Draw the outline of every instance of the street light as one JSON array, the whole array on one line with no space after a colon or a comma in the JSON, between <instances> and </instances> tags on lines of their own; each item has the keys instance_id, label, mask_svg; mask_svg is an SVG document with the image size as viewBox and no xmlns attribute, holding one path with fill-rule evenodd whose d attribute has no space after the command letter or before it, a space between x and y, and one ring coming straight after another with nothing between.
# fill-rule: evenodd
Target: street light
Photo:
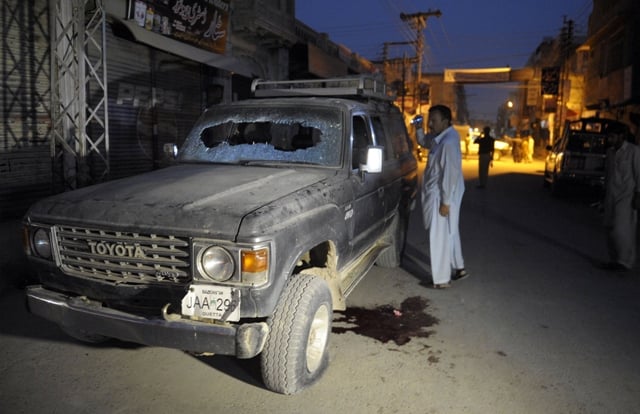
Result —
<instances>
[{"instance_id":1,"label":"street light","mask_svg":"<svg viewBox=\"0 0 640 414\"><path fill-rule=\"evenodd\" d=\"M509 132L510 125L510 121L511 113L514 107L514 102L510 100L508 100L505 104L506 107L503 112L504 116L504 125L503 129L505 135Z\"/></svg>"}]
</instances>

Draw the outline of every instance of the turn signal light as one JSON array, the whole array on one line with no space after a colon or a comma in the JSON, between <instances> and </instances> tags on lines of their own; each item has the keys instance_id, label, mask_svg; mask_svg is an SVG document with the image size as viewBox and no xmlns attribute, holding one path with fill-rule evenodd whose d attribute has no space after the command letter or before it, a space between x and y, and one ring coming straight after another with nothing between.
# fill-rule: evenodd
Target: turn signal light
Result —
<instances>
[{"instance_id":1,"label":"turn signal light","mask_svg":"<svg viewBox=\"0 0 640 414\"><path fill-rule=\"evenodd\" d=\"M242 268L242 272L257 273L261 272L265 272L268 268L268 249L264 248L259 250L251 251L243 250L241 254Z\"/></svg>"},{"instance_id":2,"label":"turn signal light","mask_svg":"<svg viewBox=\"0 0 640 414\"><path fill-rule=\"evenodd\" d=\"M266 248L255 250L243 250L241 253L241 276L242 282L255 285L260 285L267 282L269 265L269 250Z\"/></svg>"}]
</instances>

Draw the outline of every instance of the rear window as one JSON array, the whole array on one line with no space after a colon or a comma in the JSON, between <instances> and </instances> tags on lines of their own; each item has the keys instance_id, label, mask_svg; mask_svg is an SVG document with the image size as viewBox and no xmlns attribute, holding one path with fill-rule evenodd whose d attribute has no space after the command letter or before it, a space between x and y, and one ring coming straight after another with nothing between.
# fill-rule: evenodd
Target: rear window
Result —
<instances>
[{"instance_id":1,"label":"rear window","mask_svg":"<svg viewBox=\"0 0 640 414\"><path fill-rule=\"evenodd\" d=\"M566 149L566 151L587 153L606 154L607 140L605 135L597 134L581 133L583 132L578 133L574 132L569 137Z\"/></svg>"}]
</instances>

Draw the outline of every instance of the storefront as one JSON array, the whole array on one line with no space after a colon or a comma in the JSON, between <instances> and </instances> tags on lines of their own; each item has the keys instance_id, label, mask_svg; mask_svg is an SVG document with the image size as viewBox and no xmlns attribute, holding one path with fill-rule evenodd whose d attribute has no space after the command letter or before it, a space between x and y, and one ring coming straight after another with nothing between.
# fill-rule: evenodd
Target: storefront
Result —
<instances>
[{"instance_id":1,"label":"storefront","mask_svg":"<svg viewBox=\"0 0 640 414\"><path fill-rule=\"evenodd\" d=\"M197 9L177 0L171 8L159 0L137 1L111 0L105 2L106 91L107 95L108 146L97 151L108 152L106 157L96 151L89 152L85 160L92 176L88 183L120 178L161 167L167 163L162 150L165 143L180 144L204 108L220 101L233 99L232 84L249 85L251 79L263 75L253 60L233 57L229 47L230 0L218 0L204 3ZM11 0L3 3L2 23L6 34L2 43L3 81L3 126L0 138L0 219L20 216L34 200L68 188L56 188L53 177L62 170L56 152L57 142L52 131L51 106L52 71L51 66L51 13L49 0L26 2ZM87 103L95 102L105 98L88 89ZM86 132L92 134L90 126Z\"/></svg>"}]
</instances>

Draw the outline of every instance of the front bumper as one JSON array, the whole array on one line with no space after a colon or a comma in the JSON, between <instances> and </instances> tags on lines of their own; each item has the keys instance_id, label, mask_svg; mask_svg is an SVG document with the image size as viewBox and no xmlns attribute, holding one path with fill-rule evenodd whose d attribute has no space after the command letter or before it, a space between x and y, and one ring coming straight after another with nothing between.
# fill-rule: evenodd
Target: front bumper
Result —
<instances>
[{"instance_id":1,"label":"front bumper","mask_svg":"<svg viewBox=\"0 0 640 414\"><path fill-rule=\"evenodd\" d=\"M31 312L59 325L126 341L152 346L159 346L200 353L206 352L227 355L233 355L239 358L252 358L262 351L268 332L268 325L263 322L221 325L183 319L175 320L167 320L161 317L153 318L143 317L104 307L98 302L88 300L84 297L72 296L46 289L40 285L27 287L27 300Z\"/></svg>"}]
</instances>

